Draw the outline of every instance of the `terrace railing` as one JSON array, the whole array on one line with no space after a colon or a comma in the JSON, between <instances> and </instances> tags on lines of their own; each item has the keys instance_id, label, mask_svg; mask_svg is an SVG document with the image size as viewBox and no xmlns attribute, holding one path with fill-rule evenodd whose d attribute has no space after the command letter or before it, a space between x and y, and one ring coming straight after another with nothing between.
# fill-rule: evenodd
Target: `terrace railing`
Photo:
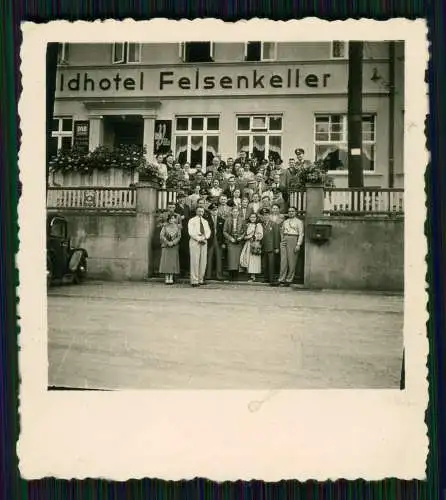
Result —
<instances>
[{"instance_id":1,"label":"terrace railing","mask_svg":"<svg viewBox=\"0 0 446 500\"><path fill-rule=\"evenodd\" d=\"M324 205L323 210L324 214L335 215L404 215L404 189L376 188L335 188L333 189L325 189L324 196Z\"/></svg>"},{"instance_id":2,"label":"terrace railing","mask_svg":"<svg viewBox=\"0 0 446 500\"><path fill-rule=\"evenodd\" d=\"M136 188L110 188L98 187L78 188L80 187L63 188L49 187L47 193L47 208L55 210L82 210L101 211L124 212L134 212L136 209Z\"/></svg>"}]
</instances>

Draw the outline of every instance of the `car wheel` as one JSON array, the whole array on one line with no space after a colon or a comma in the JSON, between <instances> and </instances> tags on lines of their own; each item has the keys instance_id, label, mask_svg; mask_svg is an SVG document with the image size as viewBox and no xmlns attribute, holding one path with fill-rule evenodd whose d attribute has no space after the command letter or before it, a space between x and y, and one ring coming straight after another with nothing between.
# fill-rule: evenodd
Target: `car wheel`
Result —
<instances>
[{"instance_id":1,"label":"car wheel","mask_svg":"<svg viewBox=\"0 0 446 500\"><path fill-rule=\"evenodd\" d=\"M83 257L80 262L78 270L75 272L74 276L73 283L78 284L82 283L84 280L86 275L87 269L87 262L85 257Z\"/></svg>"}]
</instances>

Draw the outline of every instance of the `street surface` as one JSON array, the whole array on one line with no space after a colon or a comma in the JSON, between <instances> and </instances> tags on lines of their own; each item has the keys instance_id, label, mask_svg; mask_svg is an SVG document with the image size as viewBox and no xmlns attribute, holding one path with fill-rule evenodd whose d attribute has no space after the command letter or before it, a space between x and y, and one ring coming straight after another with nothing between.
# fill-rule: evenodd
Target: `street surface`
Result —
<instances>
[{"instance_id":1,"label":"street surface","mask_svg":"<svg viewBox=\"0 0 446 500\"><path fill-rule=\"evenodd\" d=\"M51 287L48 296L49 385L68 388L137 389L288 389L343 388L399 388L403 339L403 297L395 295L349 293L345 292L311 292L296 288L273 288L257 284L212 284L195 289L185 285L166 286L161 283L108 283L88 282L82 285Z\"/></svg>"}]
</instances>

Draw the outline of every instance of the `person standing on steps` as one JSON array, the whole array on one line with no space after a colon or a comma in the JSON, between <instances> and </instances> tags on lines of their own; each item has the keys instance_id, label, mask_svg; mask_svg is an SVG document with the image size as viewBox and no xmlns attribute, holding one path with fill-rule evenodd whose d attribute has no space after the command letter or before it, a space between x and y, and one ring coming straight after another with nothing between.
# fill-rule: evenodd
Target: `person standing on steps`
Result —
<instances>
[{"instance_id":1,"label":"person standing on steps","mask_svg":"<svg viewBox=\"0 0 446 500\"><path fill-rule=\"evenodd\" d=\"M244 238L246 231L246 222L240 216L239 210L237 206L233 206L231 214L225 221L223 229L223 234L225 238L227 247L227 269L230 275L231 281L237 281L240 265L240 257Z\"/></svg>"},{"instance_id":2,"label":"person standing on steps","mask_svg":"<svg viewBox=\"0 0 446 500\"><path fill-rule=\"evenodd\" d=\"M162 227L160 235L161 247L161 256L159 268L159 273L165 275L165 283L169 285L174 283L174 275L180 274L179 249L179 245L181 237L181 228L178 224L174 213L170 213L168 217L166 224Z\"/></svg>"},{"instance_id":3,"label":"person standing on steps","mask_svg":"<svg viewBox=\"0 0 446 500\"><path fill-rule=\"evenodd\" d=\"M207 262L207 241L210 237L211 233L208 221L204 218L204 207L198 206L196 210L196 215L188 221L188 231L190 239L190 282L192 287L196 287L204 284L204 279Z\"/></svg>"},{"instance_id":4,"label":"person standing on steps","mask_svg":"<svg viewBox=\"0 0 446 500\"><path fill-rule=\"evenodd\" d=\"M280 286L290 286L294 279L297 258L303 241L304 233L304 229L302 221L297 217L297 213L295 207L290 207L288 211L288 217L283 223L281 229L280 258L280 269L279 282Z\"/></svg>"}]
</instances>

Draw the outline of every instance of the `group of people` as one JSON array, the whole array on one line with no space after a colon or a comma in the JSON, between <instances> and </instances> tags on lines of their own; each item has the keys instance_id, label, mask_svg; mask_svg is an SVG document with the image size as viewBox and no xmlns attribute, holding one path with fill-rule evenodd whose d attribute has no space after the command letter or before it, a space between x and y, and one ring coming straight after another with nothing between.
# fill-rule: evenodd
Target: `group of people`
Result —
<instances>
[{"instance_id":1,"label":"group of people","mask_svg":"<svg viewBox=\"0 0 446 500\"><path fill-rule=\"evenodd\" d=\"M288 168L279 173L277 167L269 171L272 182L264 182L264 173L251 171L251 162L243 162L243 174L224 176L227 165L221 172L218 168L219 159L213 159L214 168L205 175L209 178L208 189L204 191L199 169L191 179L191 192L178 191L176 203L169 203L166 211L160 215L159 222L161 252L159 272L164 275L166 284L172 284L176 275L188 273L192 287L203 285L210 279L237 281L240 272L246 272L252 281L256 281L262 274L264 281L273 286L288 286L294 281L297 259L303 243L304 229L295 207L290 206L287 190L296 165L303 160L303 150L299 149L296 153L297 158L290 159ZM219 179L222 175L226 182L220 187ZM241 188L240 181L246 186Z\"/></svg>"},{"instance_id":2,"label":"group of people","mask_svg":"<svg viewBox=\"0 0 446 500\"><path fill-rule=\"evenodd\" d=\"M230 206L234 204L241 205L243 198L247 198L252 202L259 205L262 200L268 198L278 204L283 210L289 198L289 191L299 186L299 166L310 163L304 157L304 151L301 147L295 150L295 157L290 158L286 166L279 157L271 157L267 160L258 161L255 156L250 158L243 150L236 159L228 158L225 162L216 156L212 159L212 163L204 169L202 165L198 163L193 166L187 162L183 164L175 160L172 153L157 156L156 163L161 178L165 187L187 193L189 197L188 203L193 206L198 199L203 197L210 203L217 203L220 196L224 194L228 197Z\"/></svg>"}]
</instances>

